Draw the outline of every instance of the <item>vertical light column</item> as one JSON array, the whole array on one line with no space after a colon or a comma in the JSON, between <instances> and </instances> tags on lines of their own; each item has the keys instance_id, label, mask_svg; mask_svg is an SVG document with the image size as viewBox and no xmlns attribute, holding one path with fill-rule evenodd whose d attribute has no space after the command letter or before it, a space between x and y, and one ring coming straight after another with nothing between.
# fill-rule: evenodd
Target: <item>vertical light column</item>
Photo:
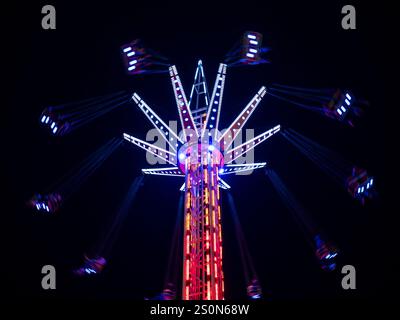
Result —
<instances>
[{"instance_id":1,"label":"vertical light column","mask_svg":"<svg viewBox=\"0 0 400 320\"><path fill-rule=\"evenodd\" d=\"M182 294L183 300L191 300L191 289L192 285L191 280L191 242L192 220L192 189L193 191L192 182L192 177L189 171L189 159L187 159L185 164L187 171L185 185L186 186L185 193L184 218L184 223L183 260L183 277Z\"/></svg>"},{"instance_id":2,"label":"vertical light column","mask_svg":"<svg viewBox=\"0 0 400 320\"><path fill-rule=\"evenodd\" d=\"M213 300L224 300L224 280L222 266L222 239L221 216L219 187L218 166L211 156L209 167L210 177L210 181L211 219L211 229L210 227L212 245L210 245L211 255L212 259L211 264L212 273L211 274L211 282L212 286L211 291L212 292L211 296Z\"/></svg>"},{"instance_id":3,"label":"vertical light column","mask_svg":"<svg viewBox=\"0 0 400 320\"><path fill-rule=\"evenodd\" d=\"M203 219L202 204L207 201L203 196L202 179L202 167L199 161L189 156L186 161L186 167L185 214L184 247L183 245L184 255L183 294L183 300L202 300L203 298L205 272L203 258L204 248Z\"/></svg>"},{"instance_id":4,"label":"vertical light column","mask_svg":"<svg viewBox=\"0 0 400 320\"><path fill-rule=\"evenodd\" d=\"M211 222L210 200L211 202L210 190L211 178L209 168L209 157L207 151L202 151L202 160L203 196L204 201L202 205L202 209L204 218L203 225L204 242L203 252L204 278L202 300L212 300L211 279L212 272L211 265L211 232L210 228Z\"/></svg>"},{"instance_id":5,"label":"vertical light column","mask_svg":"<svg viewBox=\"0 0 400 320\"><path fill-rule=\"evenodd\" d=\"M224 299L224 278L222 268L222 240L221 217L218 166L215 162L211 153L199 153L200 159L192 159L188 157L186 168L186 180L184 242L184 253L183 300L220 300ZM192 164L190 161L198 161Z\"/></svg>"}]
</instances>

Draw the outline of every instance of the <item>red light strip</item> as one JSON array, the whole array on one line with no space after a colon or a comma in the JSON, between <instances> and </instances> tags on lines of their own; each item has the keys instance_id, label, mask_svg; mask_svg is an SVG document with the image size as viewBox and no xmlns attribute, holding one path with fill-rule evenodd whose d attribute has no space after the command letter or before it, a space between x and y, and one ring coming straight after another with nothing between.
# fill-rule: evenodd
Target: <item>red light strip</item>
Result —
<instances>
[{"instance_id":1,"label":"red light strip","mask_svg":"<svg viewBox=\"0 0 400 320\"><path fill-rule=\"evenodd\" d=\"M189 280L190 279L189 275L189 271L190 265L189 266L190 262L189 259L186 259L186 280Z\"/></svg>"}]
</instances>

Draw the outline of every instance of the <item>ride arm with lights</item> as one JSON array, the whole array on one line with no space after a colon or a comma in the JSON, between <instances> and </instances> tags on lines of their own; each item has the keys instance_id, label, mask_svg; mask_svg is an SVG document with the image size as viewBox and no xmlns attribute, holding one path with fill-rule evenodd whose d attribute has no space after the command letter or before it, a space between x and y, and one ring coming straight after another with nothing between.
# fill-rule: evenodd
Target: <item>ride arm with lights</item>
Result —
<instances>
[{"instance_id":1,"label":"ride arm with lights","mask_svg":"<svg viewBox=\"0 0 400 320\"><path fill-rule=\"evenodd\" d=\"M260 88L260 89L237 117L232 123L226 131L221 136L218 140L221 150L227 150L233 142L250 117L265 95L267 91L265 86Z\"/></svg>"},{"instance_id":2,"label":"ride arm with lights","mask_svg":"<svg viewBox=\"0 0 400 320\"><path fill-rule=\"evenodd\" d=\"M222 63L219 66L219 67L215 82L213 91L208 109L207 115L206 117L205 124L202 131L201 136L203 138L206 130L213 133L212 140L215 141L217 133L223 96L227 65Z\"/></svg>"},{"instance_id":3,"label":"ride arm with lights","mask_svg":"<svg viewBox=\"0 0 400 320\"><path fill-rule=\"evenodd\" d=\"M179 76L177 71L176 66L170 66L169 69L170 76L173 89L177 106L180 119L183 131L185 143L192 138L193 134L195 135L196 141L199 136L197 130L190 108Z\"/></svg>"},{"instance_id":4,"label":"ride arm with lights","mask_svg":"<svg viewBox=\"0 0 400 320\"><path fill-rule=\"evenodd\" d=\"M158 147L139 139L124 133L123 135L124 139L134 144L161 159L173 165L176 165L176 154L168 151L162 148Z\"/></svg>"},{"instance_id":5,"label":"ride arm with lights","mask_svg":"<svg viewBox=\"0 0 400 320\"><path fill-rule=\"evenodd\" d=\"M263 133L244 143L226 152L225 157L225 164L229 164L249 151L272 136L276 133L280 131L280 125L278 125L273 128Z\"/></svg>"},{"instance_id":6,"label":"ride arm with lights","mask_svg":"<svg viewBox=\"0 0 400 320\"><path fill-rule=\"evenodd\" d=\"M169 145L174 152L176 152L177 148L184 143L177 135L174 131L170 129L168 125L156 114L140 96L136 93L132 94L132 99L146 116L153 125Z\"/></svg>"},{"instance_id":7,"label":"ride arm with lights","mask_svg":"<svg viewBox=\"0 0 400 320\"><path fill-rule=\"evenodd\" d=\"M219 169L219 175L235 174L241 172L250 172L253 170L265 167L266 166L266 162L261 162L263 163L234 164L228 164L223 167L224 168Z\"/></svg>"},{"instance_id":8,"label":"ride arm with lights","mask_svg":"<svg viewBox=\"0 0 400 320\"><path fill-rule=\"evenodd\" d=\"M168 168L162 168L146 169L142 169L142 173L144 174L151 175L172 176L186 177L185 176L185 174L177 167L172 167Z\"/></svg>"}]
</instances>

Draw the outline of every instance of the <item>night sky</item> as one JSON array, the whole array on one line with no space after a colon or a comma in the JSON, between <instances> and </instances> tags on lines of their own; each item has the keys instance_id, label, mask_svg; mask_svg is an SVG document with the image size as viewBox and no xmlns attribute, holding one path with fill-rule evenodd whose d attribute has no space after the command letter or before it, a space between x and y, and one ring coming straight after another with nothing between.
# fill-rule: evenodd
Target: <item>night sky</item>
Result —
<instances>
[{"instance_id":1,"label":"night sky","mask_svg":"<svg viewBox=\"0 0 400 320\"><path fill-rule=\"evenodd\" d=\"M264 292L273 300L382 298L387 295L393 279L395 264L390 254L392 245L390 227L393 212L385 210L384 118L386 109L382 54L383 41L375 24L374 7L365 3L357 5L357 30L346 31L340 28L342 1L325 1L319 5L303 2L269 1L209 6L193 1L194 9L145 2L138 2L84 5L58 1L32 4L21 9L14 7L7 11L9 21L18 21L9 35L10 44L6 68L11 73L6 94L9 120L2 124L6 131L6 185L11 194L8 199L13 205L8 211L17 227L9 239L15 265L9 270L13 285L13 296L23 299L107 298L141 300L145 296L154 296L162 290L182 180L178 178L149 176L140 190L120 233L104 272L94 279L74 278L70 271L82 263L83 253L91 251L106 232L120 204L133 180L147 164L144 151L125 142L54 216L46 216L27 208L26 201L35 193L45 189L71 168L111 138L126 132L144 140L151 125L134 104L128 104L61 138L51 137L39 124L39 115L45 107L119 91L138 92L164 120L176 120L178 115L168 74L129 76L125 74L119 47L137 37L175 63L188 95L198 59L202 58L209 88L213 85L218 65L231 47L246 30L262 32L271 63L253 67L228 69L220 127L228 126L262 84L278 83L314 88L350 88L355 95L368 100L370 105L357 127L353 128L266 96L246 126L260 133L280 123L283 128L291 128L335 151L351 162L368 170L375 178L378 197L364 207L278 134L255 149L255 161L266 161L276 171L321 228L342 251L338 270L330 274L321 270L311 248L263 172L255 172L250 176L229 176L226 180L231 186L244 232ZM222 202L226 299L245 299L246 287L227 199L225 195ZM41 267L47 263L57 268L57 290L46 292L41 289ZM341 288L341 265L353 264L357 271L357 290L347 292ZM41 30L41 6L52 3L57 9L57 30Z\"/></svg>"}]
</instances>

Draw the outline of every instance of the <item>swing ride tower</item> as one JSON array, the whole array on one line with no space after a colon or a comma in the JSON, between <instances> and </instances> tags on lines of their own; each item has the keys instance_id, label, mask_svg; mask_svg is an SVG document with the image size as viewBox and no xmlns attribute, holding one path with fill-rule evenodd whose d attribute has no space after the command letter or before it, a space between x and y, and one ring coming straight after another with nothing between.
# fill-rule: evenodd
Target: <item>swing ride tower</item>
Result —
<instances>
[{"instance_id":1,"label":"swing ride tower","mask_svg":"<svg viewBox=\"0 0 400 320\"><path fill-rule=\"evenodd\" d=\"M180 189L183 193L180 202L184 199L183 215L182 278L181 296L183 300L224 300L223 245L221 215L221 189L231 189L223 179L225 175L252 171L266 166L266 162L248 163L248 153L258 145L280 131L280 124L244 142L238 141L243 128L266 94L309 110L316 111L329 117L353 126L352 116L362 114L353 96L349 91L336 90L332 99L329 90L314 90L276 84L267 88L263 86L259 89L231 124L224 131L219 127L220 113L223 99L227 68L241 64L256 65L267 61L260 58L262 34L249 31L245 33L240 47L233 50L219 66L211 96L209 94L202 61L198 62L189 100L186 95L175 65L170 65L157 59L138 39L120 48L128 74L155 73L169 73L182 131L170 128L136 92L131 95L125 92L89 99L72 105L73 108L65 109L66 105L46 108L40 116L40 123L54 135L61 136L126 103L131 99L144 114L159 133L156 143L148 143L124 132L124 139L143 149L167 167L141 169L143 174L181 177L184 182ZM373 195L370 189L374 180L362 168L352 167L351 177L347 172L350 165L317 144L289 129L281 133L284 137L322 169L345 184L350 194L364 203L365 198ZM113 139L84 162L81 169L71 178L58 186L52 193L35 195L28 203L39 211L56 212L63 200L76 190L76 186L89 176L120 144L119 140ZM282 198L315 241L316 255L323 269L330 271L336 269L334 259L338 253L335 248L321 238L315 228L272 169L265 172ZM229 202L235 223L247 286L247 294L252 300L261 298L261 289L253 267L251 279L247 271L244 251L246 246L237 217L232 195L228 193ZM101 272L107 260L99 256L94 259L85 258L86 262L76 273L82 275ZM142 182L142 176L135 180L120 211L125 213ZM175 278L173 282L165 281L166 286L160 296L162 300L176 299ZM305 104L317 100L319 105ZM115 230L116 221L110 232Z\"/></svg>"},{"instance_id":2,"label":"swing ride tower","mask_svg":"<svg viewBox=\"0 0 400 320\"><path fill-rule=\"evenodd\" d=\"M220 176L248 171L264 167L266 163L233 164L233 162L279 131L279 125L241 144L231 147L243 127L266 93L266 88L262 86L242 111L227 129L220 132L218 128L227 68L226 64L220 64L210 99L201 59L198 64L191 93L188 101L175 65L168 68L182 129L180 136L176 134L147 104L136 92L132 95L133 100L159 132L169 150L148 143L125 133L124 138L174 167L142 169L143 174L170 176L181 176L185 181L180 190L185 192L184 213L182 300L224 300L223 250L221 218L220 189L231 188Z\"/></svg>"}]
</instances>

